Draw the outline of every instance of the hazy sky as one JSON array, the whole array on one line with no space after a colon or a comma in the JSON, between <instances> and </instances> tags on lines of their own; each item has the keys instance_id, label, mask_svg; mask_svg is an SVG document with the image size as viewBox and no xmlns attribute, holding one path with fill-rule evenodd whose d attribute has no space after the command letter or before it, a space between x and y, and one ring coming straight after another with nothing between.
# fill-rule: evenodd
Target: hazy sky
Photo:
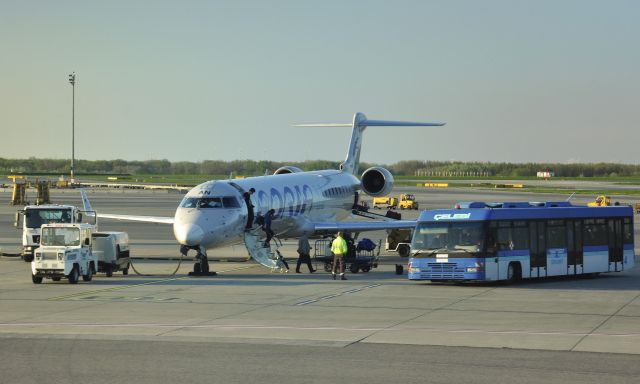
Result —
<instances>
[{"instance_id":1,"label":"hazy sky","mask_svg":"<svg viewBox=\"0 0 640 384\"><path fill-rule=\"evenodd\" d=\"M448 125L438 128L367 128L361 160L376 163L391 163L407 159L530 162L640 162L640 1L346 1L131 1L0 1L0 158L48 157L71 158L71 86L66 75L76 71L76 159L158 159L199 161L208 159L343 160L351 131L346 128L294 128L292 123L349 122L357 110L374 119L445 121Z\"/></svg>"}]
</instances>

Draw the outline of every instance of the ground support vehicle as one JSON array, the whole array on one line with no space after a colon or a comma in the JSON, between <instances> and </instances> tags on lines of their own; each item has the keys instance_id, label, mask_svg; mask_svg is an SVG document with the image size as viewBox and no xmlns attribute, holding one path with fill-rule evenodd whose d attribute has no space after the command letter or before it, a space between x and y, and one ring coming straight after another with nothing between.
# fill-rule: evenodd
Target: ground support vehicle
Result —
<instances>
[{"instance_id":1,"label":"ground support vehicle","mask_svg":"<svg viewBox=\"0 0 640 384\"><path fill-rule=\"evenodd\" d=\"M70 284L76 284L81 276L84 281L91 281L97 266L97 259L92 252L91 241L92 226L88 224L48 224L42 226L39 246L34 253L34 258L31 263L32 283L41 284L44 278L49 278L55 281L67 278Z\"/></svg>"},{"instance_id":2,"label":"ground support vehicle","mask_svg":"<svg viewBox=\"0 0 640 384\"><path fill-rule=\"evenodd\" d=\"M127 275L130 265L129 235L125 232L94 232L92 236L93 252L97 259L98 267L97 272L101 272L105 273L107 277L111 277L113 272L122 271L123 275Z\"/></svg>"},{"instance_id":3,"label":"ground support vehicle","mask_svg":"<svg viewBox=\"0 0 640 384\"><path fill-rule=\"evenodd\" d=\"M47 204L43 205L32 205L26 206L17 212L14 224L16 228L22 227L22 244L23 246L22 257L25 262L30 262L33 260L34 250L38 248L40 242L41 230L41 226L45 224L58 223L86 223L91 225L95 228L97 224L97 219L95 211L87 211L81 210L74 206L68 205Z\"/></svg>"},{"instance_id":4,"label":"ground support vehicle","mask_svg":"<svg viewBox=\"0 0 640 384\"><path fill-rule=\"evenodd\" d=\"M574 206L568 201L558 202L511 202L486 204L482 202L460 203L453 209L423 211L420 216L411 243L411 256L408 266L408 276L410 280L457 281L471 280L482 281L514 281L523 278L540 278L554 276L571 276L628 270L634 266L634 247L633 208L625 205L596 207Z\"/></svg>"},{"instance_id":5,"label":"ground support vehicle","mask_svg":"<svg viewBox=\"0 0 640 384\"><path fill-rule=\"evenodd\" d=\"M398 207L402 210L407 209L411 210L412 209L418 210L419 209L419 205L416 200L414 195L412 194L401 194L399 200Z\"/></svg>"},{"instance_id":6,"label":"ground support vehicle","mask_svg":"<svg viewBox=\"0 0 640 384\"><path fill-rule=\"evenodd\" d=\"M394 197L387 196L385 197L375 197L373 198L373 202L372 204L374 209L396 209L398 205L398 200Z\"/></svg>"},{"instance_id":7,"label":"ground support vehicle","mask_svg":"<svg viewBox=\"0 0 640 384\"><path fill-rule=\"evenodd\" d=\"M610 206L612 205L612 201L610 196L600 195L601 196L597 196L595 200L587 203L587 206L591 207Z\"/></svg>"},{"instance_id":8,"label":"ground support vehicle","mask_svg":"<svg viewBox=\"0 0 640 384\"><path fill-rule=\"evenodd\" d=\"M385 251L392 251L397 252L402 257L408 257L410 254L410 245L412 237L412 229L394 229L390 230L385 242Z\"/></svg>"},{"instance_id":9,"label":"ground support vehicle","mask_svg":"<svg viewBox=\"0 0 640 384\"><path fill-rule=\"evenodd\" d=\"M368 250L357 250L355 245L349 244L349 250L344 257L345 269L353 273L357 273L361 271L366 273L377 267L380 249L379 244L376 249ZM331 244L334 239L321 239L315 241L314 248L314 259L316 264L323 264L323 267L326 272L331 272L333 268L333 259L334 257L331 251Z\"/></svg>"}]
</instances>

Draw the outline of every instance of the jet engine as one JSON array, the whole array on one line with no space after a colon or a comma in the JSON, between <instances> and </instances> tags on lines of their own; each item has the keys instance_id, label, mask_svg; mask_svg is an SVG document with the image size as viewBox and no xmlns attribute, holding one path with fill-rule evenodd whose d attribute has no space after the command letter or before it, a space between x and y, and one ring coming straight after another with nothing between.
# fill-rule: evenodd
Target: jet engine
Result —
<instances>
[{"instance_id":1,"label":"jet engine","mask_svg":"<svg viewBox=\"0 0 640 384\"><path fill-rule=\"evenodd\" d=\"M293 166L285 166L278 168L274 173L274 175L286 174L303 172L300 168Z\"/></svg>"},{"instance_id":2,"label":"jet engine","mask_svg":"<svg viewBox=\"0 0 640 384\"><path fill-rule=\"evenodd\" d=\"M371 167L363 172L361 179L361 189L367 194L373 197L386 196L392 191L394 182L393 176L387 169L380 167Z\"/></svg>"}]
</instances>

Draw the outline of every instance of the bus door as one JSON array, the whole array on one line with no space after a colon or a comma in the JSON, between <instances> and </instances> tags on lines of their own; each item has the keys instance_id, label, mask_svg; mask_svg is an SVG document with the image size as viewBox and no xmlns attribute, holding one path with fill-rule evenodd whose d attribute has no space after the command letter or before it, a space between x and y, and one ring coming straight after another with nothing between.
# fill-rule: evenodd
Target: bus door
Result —
<instances>
[{"instance_id":1,"label":"bus door","mask_svg":"<svg viewBox=\"0 0 640 384\"><path fill-rule=\"evenodd\" d=\"M567 247L568 251L567 258L567 275L583 274L583 241L582 237L583 231L581 220L577 220L573 221L567 221Z\"/></svg>"},{"instance_id":2,"label":"bus door","mask_svg":"<svg viewBox=\"0 0 640 384\"><path fill-rule=\"evenodd\" d=\"M608 236L609 258L609 271L621 271L623 268L623 243L622 218L608 219Z\"/></svg>"},{"instance_id":3,"label":"bus door","mask_svg":"<svg viewBox=\"0 0 640 384\"><path fill-rule=\"evenodd\" d=\"M546 250L545 233L546 229L545 222L541 221L532 221L529 223L530 245L530 260L531 276L532 278L539 277L546 277L546 265L547 259Z\"/></svg>"}]
</instances>

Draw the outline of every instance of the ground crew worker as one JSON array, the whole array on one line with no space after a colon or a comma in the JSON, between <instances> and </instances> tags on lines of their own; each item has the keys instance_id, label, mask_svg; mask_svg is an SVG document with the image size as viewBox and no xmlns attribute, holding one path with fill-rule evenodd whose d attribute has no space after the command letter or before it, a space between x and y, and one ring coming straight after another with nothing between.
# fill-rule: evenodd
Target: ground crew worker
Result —
<instances>
[{"instance_id":1,"label":"ground crew worker","mask_svg":"<svg viewBox=\"0 0 640 384\"><path fill-rule=\"evenodd\" d=\"M342 236L342 232L338 232L337 237L333 240L331 250L334 255L333 265L332 272L332 277L335 281L336 277L336 268L339 262L340 266L340 274L341 280L347 280L344 274L345 270L344 259L344 255L347 253L348 249L347 243Z\"/></svg>"}]
</instances>

